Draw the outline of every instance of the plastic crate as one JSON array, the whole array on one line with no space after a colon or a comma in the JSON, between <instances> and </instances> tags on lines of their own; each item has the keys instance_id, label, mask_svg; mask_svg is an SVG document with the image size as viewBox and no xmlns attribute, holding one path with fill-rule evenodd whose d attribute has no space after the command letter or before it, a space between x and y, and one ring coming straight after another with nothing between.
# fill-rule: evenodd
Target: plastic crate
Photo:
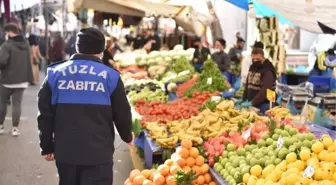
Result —
<instances>
[{"instance_id":1,"label":"plastic crate","mask_svg":"<svg viewBox=\"0 0 336 185\"><path fill-rule=\"evenodd\" d=\"M309 77L309 82L311 82L314 86L314 93L326 93L330 92L332 83L331 78L331 77L316 76L313 76Z\"/></svg>"}]
</instances>

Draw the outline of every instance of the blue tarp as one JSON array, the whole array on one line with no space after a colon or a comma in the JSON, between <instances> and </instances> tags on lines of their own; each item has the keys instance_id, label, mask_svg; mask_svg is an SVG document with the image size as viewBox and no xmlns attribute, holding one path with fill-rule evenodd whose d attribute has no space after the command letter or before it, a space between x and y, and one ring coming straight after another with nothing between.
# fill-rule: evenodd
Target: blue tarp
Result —
<instances>
[{"instance_id":1,"label":"blue tarp","mask_svg":"<svg viewBox=\"0 0 336 185\"><path fill-rule=\"evenodd\" d=\"M294 24L275 11L262 4L256 0L225 0L228 2L234 5L247 11L249 10L249 2L252 3L253 3L254 9L257 16L269 17L272 16L277 16L281 24L285 24L289 25L294 26Z\"/></svg>"}]
</instances>

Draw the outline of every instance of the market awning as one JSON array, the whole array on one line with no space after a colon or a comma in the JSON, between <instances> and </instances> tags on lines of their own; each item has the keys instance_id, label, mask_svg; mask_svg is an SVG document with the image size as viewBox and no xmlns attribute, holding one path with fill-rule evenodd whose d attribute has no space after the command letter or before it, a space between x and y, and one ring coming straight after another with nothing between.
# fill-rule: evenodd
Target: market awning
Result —
<instances>
[{"instance_id":1,"label":"market awning","mask_svg":"<svg viewBox=\"0 0 336 185\"><path fill-rule=\"evenodd\" d=\"M124 6L107 0L67 0L67 7L69 12L77 12L79 9L84 8L92 9L103 12L120 14L123 15L129 15L143 17L145 16L145 12L128 6Z\"/></svg>"},{"instance_id":2,"label":"market awning","mask_svg":"<svg viewBox=\"0 0 336 185\"><path fill-rule=\"evenodd\" d=\"M311 0L314 8L314 12L310 14L306 13L304 9L307 5L306 6L306 1L280 0L258 0L259 2L276 11L280 14L285 18L289 20L296 25L301 28L308 31L318 33L322 33L322 31L318 24L320 22L329 27L336 30L336 5L335 0Z\"/></svg>"}]
</instances>

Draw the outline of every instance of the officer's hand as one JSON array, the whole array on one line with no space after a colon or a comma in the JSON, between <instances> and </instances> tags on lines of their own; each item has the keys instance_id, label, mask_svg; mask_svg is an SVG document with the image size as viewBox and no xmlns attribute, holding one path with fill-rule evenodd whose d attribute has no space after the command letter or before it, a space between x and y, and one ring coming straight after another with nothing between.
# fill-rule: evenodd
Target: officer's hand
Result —
<instances>
[{"instance_id":1,"label":"officer's hand","mask_svg":"<svg viewBox=\"0 0 336 185\"><path fill-rule=\"evenodd\" d=\"M54 159L54 154L52 153L50 154L44 155L42 156L46 159L45 160L49 161L53 161Z\"/></svg>"},{"instance_id":2,"label":"officer's hand","mask_svg":"<svg viewBox=\"0 0 336 185\"><path fill-rule=\"evenodd\" d=\"M242 99L238 99L235 103L235 105L239 105L243 103L245 101Z\"/></svg>"},{"instance_id":3,"label":"officer's hand","mask_svg":"<svg viewBox=\"0 0 336 185\"><path fill-rule=\"evenodd\" d=\"M131 142L128 143L128 145L133 146L134 145L134 141L135 137L134 133L132 131L132 138Z\"/></svg>"},{"instance_id":4,"label":"officer's hand","mask_svg":"<svg viewBox=\"0 0 336 185\"><path fill-rule=\"evenodd\" d=\"M241 105L243 108L247 108L252 107L252 103L247 101L247 102L242 103Z\"/></svg>"}]
</instances>

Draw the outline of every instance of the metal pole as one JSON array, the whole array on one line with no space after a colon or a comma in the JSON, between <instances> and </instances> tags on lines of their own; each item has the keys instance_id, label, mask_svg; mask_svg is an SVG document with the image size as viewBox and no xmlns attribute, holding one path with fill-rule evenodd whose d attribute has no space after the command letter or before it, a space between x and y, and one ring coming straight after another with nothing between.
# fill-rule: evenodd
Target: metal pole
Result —
<instances>
[{"instance_id":1,"label":"metal pole","mask_svg":"<svg viewBox=\"0 0 336 185\"><path fill-rule=\"evenodd\" d=\"M48 66L48 64L50 59L49 58L49 41L48 26L49 15L47 11L47 0L44 0L43 3L44 12L45 26L45 37L44 35L45 39L46 54L45 58L46 56L46 62Z\"/></svg>"},{"instance_id":2,"label":"metal pole","mask_svg":"<svg viewBox=\"0 0 336 185\"><path fill-rule=\"evenodd\" d=\"M66 6L66 0L62 0L62 30L63 34L62 32L62 37L65 38L67 32L66 25L67 18L66 15L67 17Z\"/></svg>"}]
</instances>

